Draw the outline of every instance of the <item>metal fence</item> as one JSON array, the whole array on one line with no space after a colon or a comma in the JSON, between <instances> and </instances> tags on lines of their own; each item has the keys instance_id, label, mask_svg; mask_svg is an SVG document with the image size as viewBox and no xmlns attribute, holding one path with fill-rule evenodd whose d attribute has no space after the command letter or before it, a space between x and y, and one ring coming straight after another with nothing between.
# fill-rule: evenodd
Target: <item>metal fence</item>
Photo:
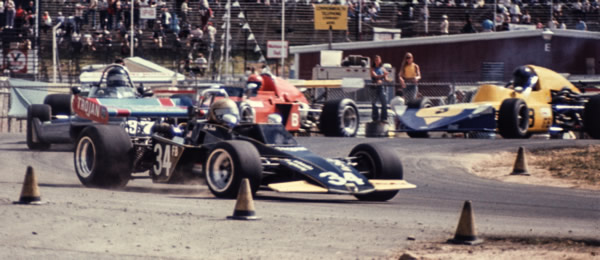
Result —
<instances>
[{"instance_id":1,"label":"metal fence","mask_svg":"<svg viewBox=\"0 0 600 260\"><path fill-rule=\"evenodd\" d=\"M470 102L473 95L477 90L480 83L474 82L463 82L459 83L443 82L421 82L418 86L417 98L427 98L435 105L441 105ZM340 88L328 88L330 89L321 88L313 89L306 94L311 102L320 102L333 99L349 98L354 100L358 103L370 103L376 98L376 90L375 86L367 83L366 87L355 91L350 91ZM394 84L386 85L388 99L391 99L395 96L403 96L402 90L398 91L398 85Z\"/></svg>"},{"instance_id":2,"label":"metal fence","mask_svg":"<svg viewBox=\"0 0 600 260\"><path fill-rule=\"evenodd\" d=\"M13 118L9 117L8 114L10 107L10 88L6 81L0 81L0 133L20 132L24 132L26 128L26 121L21 119Z\"/></svg>"}]
</instances>

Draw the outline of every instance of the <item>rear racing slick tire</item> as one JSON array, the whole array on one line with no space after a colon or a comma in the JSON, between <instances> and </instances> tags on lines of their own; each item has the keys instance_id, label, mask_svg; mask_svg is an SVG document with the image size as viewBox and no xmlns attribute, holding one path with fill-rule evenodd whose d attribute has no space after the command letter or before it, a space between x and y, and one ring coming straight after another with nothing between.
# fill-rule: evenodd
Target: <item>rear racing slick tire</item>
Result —
<instances>
[{"instance_id":1,"label":"rear racing slick tire","mask_svg":"<svg viewBox=\"0 0 600 260\"><path fill-rule=\"evenodd\" d=\"M60 115L70 115L71 113L71 95L69 94L50 94L46 96L44 100L44 104L48 105L52 108L51 111L53 116Z\"/></svg>"},{"instance_id":2,"label":"rear racing slick tire","mask_svg":"<svg viewBox=\"0 0 600 260\"><path fill-rule=\"evenodd\" d=\"M432 107L433 105L430 100L422 98L420 99L412 100L407 103L407 107L410 109L418 109ZM407 135L412 138L428 138L430 137L428 132L424 131L406 131Z\"/></svg>"},{"instance_id":3,"label":"rear racing slick tire","mask_svg":"<svg viewBox=\"0 0 600 260\"><path fill-rule=\"evenodd\" d=\"M262 166L260 156L257 149L251 143L242 141L226 141L216 144L209 154L204 165L204 170L206 181L210 190L216 197L233 199L237 196L241 183L244 178L248 178L251 188L253 197L260 185L262 177Z\"/></svg>"},{"instance_id":4,"label":"rear racing slick tire","mask_svg":"<svg viewBox=\"0 0 600 260\"><path fill-rule=\"evenodd\" d=\"M130 179L132 171L132 158L133 145L129 136L121 126L111 125L93 125L85 128L78 137L74 154L74 163L77 176L83 185L87 187L112 188L124 187Z\"/></svg>"},{"instance_id":5,"label":"rear racing slick tire","mask_svg":"<svg viewBox=\"0 0 600 260\"><path fill-rule=\"evenodd\" d=\"M600 139L600 119L597 118L600 116L600 95L596 95L591 97L585 105L583 116L584 128L586 133L591 137L595 139Z\"/></svg>"},{"instance_id":6,"label":"rear racing slick tire","mask_svg":"<svg viewBox=\"0 0 600 260\"><path fill-rule=\"evenodd\" d=\"M319 123L320 131L326 136L353 137L357 134L360 122L357 106L353 100L347 98L339 100L329 100L324 105L320 116Z\"/></svg>"},{"instance_id":7,"label":"rear racing slick tire","mask_svg":"<svg viewBox=\"0 0 600 260\"><path fill-rule=\"evenodd\" d=\"M26 142L29 149L34 150L44 150L50 148L50 143L47 143L40 139L34 129L34 118L38 118L42 122L50 121L51 117L51 107L47 105L36 104L32 104L27 108L26 135Z\"/></svg>"},{"instance_id":8,"label":"rear racing slick tire","mask_svg":"<svg viewBox=\"0 0 600 260\"><path fill-rule=\"evenodd\" d=\"M369 179L394 179L399 180L403 179L403 169L401 161L397 153L381 144L372 144L364 143L356 146L352 149L349 155L351 157L355 157L356 164L355 168L362 173ZM377 191L366 194L358 194L354 196L360 200L369 201L386 201L391 199L398 193L398 189L393 191Z\"/></svg>"},{"instance_id":9,"label":"rear racing slick tire","mask_svg":"<svg viewBox=\"0 0 600 260\"><path fill-rule=\"evenodd\" d=\"M527 138L530 136L527 132L529 125L529 110L524 100L515 98L511 98L503 101L500 107L497 124L500 135L504 138L522 139Z\"/></svg>"}]
</instances>

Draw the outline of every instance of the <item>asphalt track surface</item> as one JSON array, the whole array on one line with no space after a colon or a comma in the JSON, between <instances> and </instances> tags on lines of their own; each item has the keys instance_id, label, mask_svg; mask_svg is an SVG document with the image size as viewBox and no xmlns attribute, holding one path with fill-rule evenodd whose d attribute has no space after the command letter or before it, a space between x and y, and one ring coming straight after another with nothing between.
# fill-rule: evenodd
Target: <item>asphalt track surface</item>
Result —
<instances>
[{"instance_id":1,"label":"asphalt track surface","mask_svg":"<svg viewBox=\"0 0 600 260\"><path fill-rule=\"evenodd\" d=\"M464 200L472 200L478 236L532 236L600 239L600 192L507 183L479 178L469 174L463 161L477 154L516 150L518 146L534 149L600 144L597 140L492 140L377 138L299 138L299 143L326 157L344 157L356 144L364 142L382 142L395 149L402 155L406 180L417 185L416 189L401 191L393 200L383 203L360 202L350 196L321 194L284 194L261 190L255 199L256 213L261 219L255 222L226 220L233 212L235 201L214 198L204 185L170 185L154 184L148 179L133 179L124 190L89 189L82 186L75 175L69 146L53 147L50 151L32 152L26 148L24 134L0 134L0 259L51 257L65 258L124 259L173 258L216 259L361 259L385 258L412 243L426 241L444 241L454 235ZM12 201L18 200L27 164L33 166L37 174L42 200L49 203L39 206L12 205Z\"/></svg>"}]
</instances>

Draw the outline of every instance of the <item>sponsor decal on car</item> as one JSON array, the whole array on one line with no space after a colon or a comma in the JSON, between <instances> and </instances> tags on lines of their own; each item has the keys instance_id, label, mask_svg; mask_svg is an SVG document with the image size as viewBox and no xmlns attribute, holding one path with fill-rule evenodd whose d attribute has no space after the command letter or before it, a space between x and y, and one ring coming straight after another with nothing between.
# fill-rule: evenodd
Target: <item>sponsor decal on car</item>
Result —
<instances>
[{"instance_id":1,"label":"sponsor decal on car","mask_svg":"<svg viewBox=\"0 0 600 260\"><path fill-rule=\"evenodd\" d=\"M107 123L109 119L108 112L107 108L99 104L97 101L76 95L73 95L72 108L78 116L98 122L103 123Z\"/></svg>"}]
</instances>

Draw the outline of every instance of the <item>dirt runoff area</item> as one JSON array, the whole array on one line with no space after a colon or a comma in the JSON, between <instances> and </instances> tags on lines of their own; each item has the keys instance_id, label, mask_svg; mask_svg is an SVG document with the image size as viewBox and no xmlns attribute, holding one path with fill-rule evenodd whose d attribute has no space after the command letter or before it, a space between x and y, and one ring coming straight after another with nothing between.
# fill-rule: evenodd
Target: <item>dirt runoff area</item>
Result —
<instances>
[{"instance_id":1,"label":"dirt runoff area","mask_svg":"<svg viewBox=\"0 0 600 260\"><path fill-rule=\"evenodd\" d=\"M567 148L548 150L524 151L524 160L525 170L531 175L512 175L517 159L517 151L488 155L472 155L478 159L468 166L473 174L485 178L508 182L578 189L600 190L600 145L592 145L582 148ZM446 243L419 243L394 255L393 259L406 260L418 259L423 260L495 259L533 259L546 260L550 259L591 260L600 259L600 240L582 240L539 238L495 237L485 237L485 243L473 246L461 245L454 245Z\"/></svg>"}]
</instances>

